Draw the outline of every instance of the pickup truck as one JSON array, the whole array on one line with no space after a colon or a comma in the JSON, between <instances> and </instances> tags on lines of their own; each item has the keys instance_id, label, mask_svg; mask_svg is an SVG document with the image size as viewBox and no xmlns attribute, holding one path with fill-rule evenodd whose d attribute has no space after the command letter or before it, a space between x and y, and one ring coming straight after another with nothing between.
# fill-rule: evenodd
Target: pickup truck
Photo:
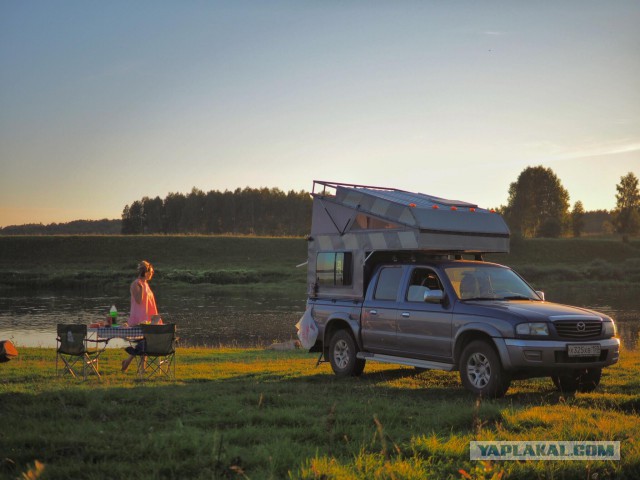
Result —
<instances>
[{"instance_id":1,"label":"pickup truck","mask_svg":"<svg viewBox=\"0 0 640 480\"><path fill-rule=\"evenodd\" d=\"M307 304L318 327L318 340L312 351L320 351L337 376L356 376L362 373L367 359L410 366L420 369L458 370L463 386L477 396L500 397L507 392L512 379L550 376L557 388L564 392L591 391L599 384L603 367L617 363L619 355L619 342L613 320L606 315L590 310L548 302L512 269L494 263L446 258L423 262L390 262L376 265L372 272L363 299L346 299L310 296Z\"/></svg>"}]
</instances>

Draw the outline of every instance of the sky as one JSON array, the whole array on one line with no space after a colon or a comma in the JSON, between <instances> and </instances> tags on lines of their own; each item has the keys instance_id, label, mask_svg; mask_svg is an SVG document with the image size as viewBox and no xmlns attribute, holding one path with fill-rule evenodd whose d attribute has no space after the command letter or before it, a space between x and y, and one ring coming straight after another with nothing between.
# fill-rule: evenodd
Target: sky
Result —
<instances>
[{"instance_id":1,"label":"sky","mask_svg":"<svg viewBox=\"0 0 640 480\"><path fill-rule=\"evenodd\" d=\"M0 0L0 226L120 217L124 206L145 196L164 198L168 193L266 187L310 191L314 179L397 188L471 202L487 209L507 204L509 186L527 166L543 165L553 170L569 193L571 203L581 200L586 210L615 208L616 185L629 171L640 177L640 4L637 0L485 1L372 1L326 0L136 1Z\"/></svg>"}]
</instances>

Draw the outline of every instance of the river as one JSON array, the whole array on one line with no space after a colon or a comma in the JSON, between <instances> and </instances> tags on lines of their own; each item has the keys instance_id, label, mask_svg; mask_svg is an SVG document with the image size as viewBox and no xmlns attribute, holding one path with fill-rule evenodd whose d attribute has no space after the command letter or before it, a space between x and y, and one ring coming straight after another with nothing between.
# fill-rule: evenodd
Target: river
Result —
<instances>
[{"instance_id":1,"label":"river","mask_svg":"<svg viewBox=\"0 0 640 480\"><path fill-rule=\"evenodd\" d=\"M157 299L165 322L177 323L181 345L210 347L222 345L246 347L267 345L271 343L296 338L295 325L304 310L305 299L297 295L277 294L262 292L245 294L236 289L232 292L222 290L210 293L190 293L187 298L182 294L166 293ZM0 294L0 340L10 339L19 347L56 347L55 331L57 323L92 323L104 317L114 303L120 312L128 313L128 298L101 292L22 292L10 290ZM640 331L640 304L637 299L639 292L616 295L559 289L553 296L547 292L548 300L594 309L612 316L616 321L623 346L630 350L637 348ZM122 347L119 341L111 342L113 347Z\"/></svg>"}]
</instances>

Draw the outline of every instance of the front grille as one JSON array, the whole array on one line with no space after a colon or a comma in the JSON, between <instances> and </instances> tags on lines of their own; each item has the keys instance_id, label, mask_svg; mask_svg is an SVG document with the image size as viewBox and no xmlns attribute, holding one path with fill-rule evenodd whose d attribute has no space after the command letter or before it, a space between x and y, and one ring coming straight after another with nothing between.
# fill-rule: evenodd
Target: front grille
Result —
<instances>
[{"instance_id":1,"label":"front grille","mask_svg":"<svg viewBox=\"0 0 640 480\"><path fill-rule=\"evenodd\" d=\"M569 321L560 321L554 323L557 332L560 337L566 338L577 339L594 338L600 336L602 329L602 322L597 320L573 320Z\"/></svg>"}]
</instances>

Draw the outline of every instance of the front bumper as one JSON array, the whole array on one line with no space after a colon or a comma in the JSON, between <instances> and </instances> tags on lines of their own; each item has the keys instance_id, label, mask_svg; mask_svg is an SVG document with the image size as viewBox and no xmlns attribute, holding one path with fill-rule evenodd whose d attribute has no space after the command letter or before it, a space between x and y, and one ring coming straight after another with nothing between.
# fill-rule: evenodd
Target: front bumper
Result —
<instances>
[{"instance_id":1,"label":"front bumper","mask_svg":"<svg viewBox=\"0 0 640 480\"><path fill-rule=\"evenodd\" d=\"M582 368L601 368L616 363L619 358L619 351L620 341L616 338L578 342L536 340L502 339L503 345L498 347L505 370L517 370L529 368L534 368L554 370ZM579 344L600 345L601 352L599 356L587 357L569 357L567 353L569 344Z\"/></svg>"}]
</instances>

